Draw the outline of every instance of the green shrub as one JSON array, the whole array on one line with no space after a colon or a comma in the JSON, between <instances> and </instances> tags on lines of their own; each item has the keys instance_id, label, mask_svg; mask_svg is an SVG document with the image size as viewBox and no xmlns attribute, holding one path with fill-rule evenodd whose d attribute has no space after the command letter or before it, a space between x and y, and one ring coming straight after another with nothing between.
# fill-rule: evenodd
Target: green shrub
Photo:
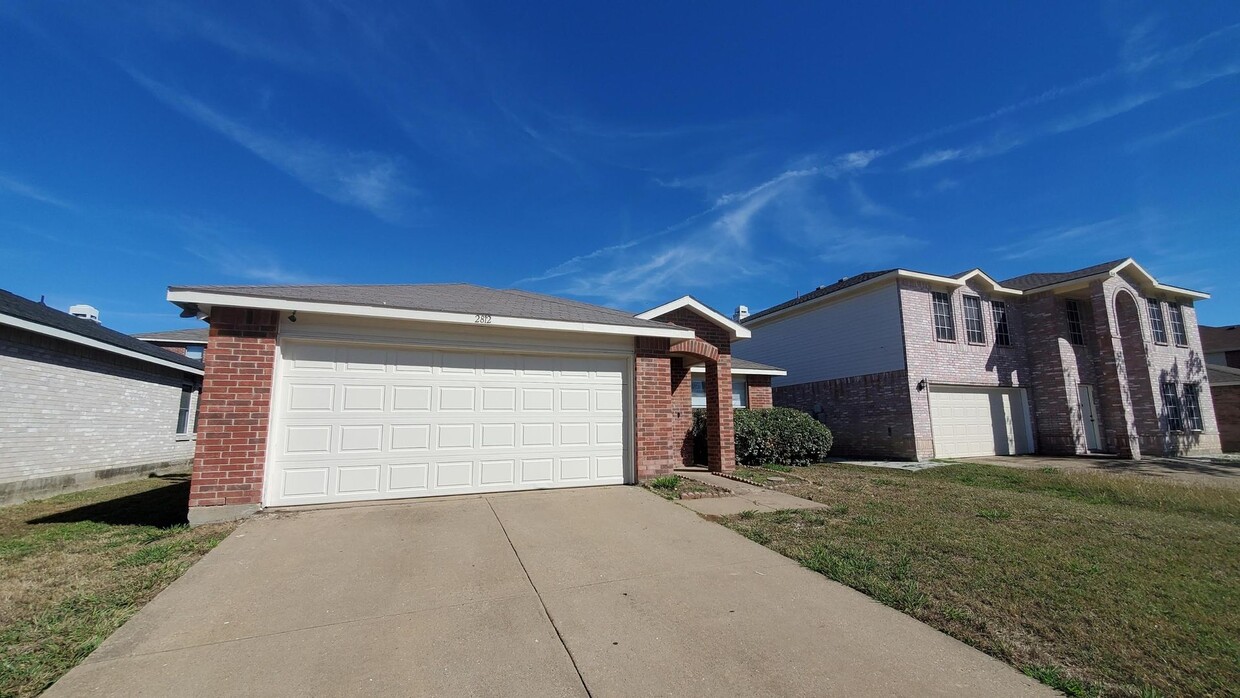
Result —
<instances>
[{"instance_id":1,"label":"green shrub","mask_svg":"<svg viewBox=\"0 0 1240 698\"><path fill-rule=\"evenodd\" d=\"M734 413L735 451L738 464L753 466L784 465L806 465L823 460L829 452L833 442L831 431L808 414L795 409L774 407L762 409L737 409ZM707 463L706 424L706 409L695 409L691 433L693 439L695 463Z\"/></svg>"},{"instance_id":2,"label":"green shrub","mask_svg":"<svg viewBox=\"0 0 1240 698\"><path fill-rule=\"evenodd\" d=\"M680 481L680 477L675 475L668 475L655 478L649 484L654 488L658 489L673 490L677 488Z\"/></svg>"},{"instance_id":3,"label":"green shrub","mask_svg":"<svg viewBox=\"0 0 1240 698\"><path fill-rule=\"evenodd\" d=\"M765 409L739 410L735 411L735 449L737 462L747 465L777 464L784 465L806 465L822 461L829 453L833 440L830 430L805 412L789 408L774 407Z\"/></svg>"}]
</instances>

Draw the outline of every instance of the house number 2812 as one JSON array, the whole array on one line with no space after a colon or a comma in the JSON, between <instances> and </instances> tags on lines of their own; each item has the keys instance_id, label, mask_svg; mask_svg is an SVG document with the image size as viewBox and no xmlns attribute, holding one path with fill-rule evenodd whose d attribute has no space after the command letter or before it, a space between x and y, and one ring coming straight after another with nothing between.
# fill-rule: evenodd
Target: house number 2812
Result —
<instances>
[{"instance_id":1,"label":"house number 2812","mask_svg":"<svg viewBox=\"0 0 1240 698\"><path fill-rule=\"evenodd\" d=\"M476 314L475 317L475 324L491 324L492 320L492 316L489 314Z\"/></svg>"}]
</instances>

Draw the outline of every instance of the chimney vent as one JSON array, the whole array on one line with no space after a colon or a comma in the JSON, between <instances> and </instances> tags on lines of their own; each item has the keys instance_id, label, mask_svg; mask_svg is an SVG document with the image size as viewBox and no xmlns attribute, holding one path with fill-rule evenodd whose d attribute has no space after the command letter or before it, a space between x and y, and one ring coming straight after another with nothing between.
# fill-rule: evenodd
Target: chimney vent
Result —
<instances>
[{"instance_id":1,"label":"chimney vent","mask_svg":"<svg viewBox=\"0 0 1240 698\"><path fill-rule=\"evenodd\" d=\"M750 313L748 307L744 305L738 305L735 310L733 316L734 321L739 322L749 317Z\"/></svg>"},{"instance_id":2,"label":"chimney vent","mask_svg":"<svg viewBox=\"0 0 1240 698\"><path fill-rule=\"evenodd\" d=\"M68 313L75 317L97 323L100 323L99 312L96 308L90 305L82 304L70 306Z\"/></svg>"}]
</instances>

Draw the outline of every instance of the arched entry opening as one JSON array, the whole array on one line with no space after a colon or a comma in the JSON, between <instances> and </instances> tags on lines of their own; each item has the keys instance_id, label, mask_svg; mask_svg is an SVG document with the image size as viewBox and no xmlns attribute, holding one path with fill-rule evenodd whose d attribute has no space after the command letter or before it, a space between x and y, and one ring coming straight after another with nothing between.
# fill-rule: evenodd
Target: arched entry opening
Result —
<instances>
[{"instance_id":1,"label":"arched entry opening","mask_svg":"<svg viewBox=\"0 0 1240 698\"><path fill-rule=\"evenodd\" d=\"M733 408L731 396L731 357L708 342L696 338L672 344L669 351L673 359L672 382L672 394L681 396L678 402L683 405L691 405L691 379L689 375L691 367L701 364L705 367L706 427L707 465L711 471L731 470L734 460ZM692 422L692 411L691 407L679 423L685 434L680 450L683 466L695 465L691 432Z\"/></svg>"},{"instance_id":2,"label":"arched entry opening","mask_svg":"<svg viewBox=\"0 0 1240 698\"><path fill-rule=\"evenodd\" d=\"M1160 432L1154 392L1151 380L1139 306L1132 294L1121 290L1114 299L1116 321L1120 339L1124 377L1121 383L1124 399L1131 412L1126 426L1127 438L1120 438L1118 445L1119 454L1139 459L1141 454L1138 434L1156 434Z\"/></svg>"}]
</instances>

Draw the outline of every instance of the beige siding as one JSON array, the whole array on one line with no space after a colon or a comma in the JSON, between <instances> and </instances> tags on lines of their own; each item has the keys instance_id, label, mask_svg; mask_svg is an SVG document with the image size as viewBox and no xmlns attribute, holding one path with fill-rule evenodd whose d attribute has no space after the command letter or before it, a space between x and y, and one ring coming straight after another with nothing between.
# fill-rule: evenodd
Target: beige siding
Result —
<instances>
[{"instance_id":1,"label":"beige siding","mask_svg":"<svg viewBox=\"0 0 1240 698\"><path fill-rule=\"evenodd\" d=\"M751 326L753 338L734 344L732 353L738 357L784 368L789 375L773 378L775 387L885 372L904 369L904 353L898 289L894 282L875 289L790 314L766 324Z\"/></svg>"},{"instance_id":2,"label":"beige siding","mask_svg":"<svg viewBox=\"0 0 1240 698\"><path fill-rule=\"evenodd\" d=\"M193 454L193 439L175 433L182 384L188 380L199 384L198 377L98 350L5 327L0 332L0 486L43 478L71 477L102 470L190 460Z\"/></svg>"}]
</instances>

